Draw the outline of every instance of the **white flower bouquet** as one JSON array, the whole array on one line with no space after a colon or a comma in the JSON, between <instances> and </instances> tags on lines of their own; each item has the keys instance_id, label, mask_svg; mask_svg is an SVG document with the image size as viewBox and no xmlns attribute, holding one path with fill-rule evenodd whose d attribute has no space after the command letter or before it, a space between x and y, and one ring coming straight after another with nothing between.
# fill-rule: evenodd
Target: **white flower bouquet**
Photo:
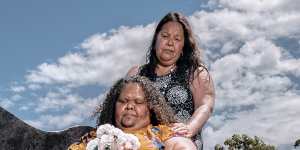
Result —
<instances>
[{"instance_id":1,"label":"white flower bouquet","mask_svg":"<svg viewBox=\"0 0 300 150\"><path fill-rule=\"evenodd\" d=\"M105 124L100 126L99 126L96 133L97 137L89 142L88 143L86 149L87 150L121 150L125 148L126 146L126 149L138 150L140 146L140 144L138 138L135 136L134 135L125 133L119 129L114 127L114 126L109 124Z\"/></svg>"}]
</instances>

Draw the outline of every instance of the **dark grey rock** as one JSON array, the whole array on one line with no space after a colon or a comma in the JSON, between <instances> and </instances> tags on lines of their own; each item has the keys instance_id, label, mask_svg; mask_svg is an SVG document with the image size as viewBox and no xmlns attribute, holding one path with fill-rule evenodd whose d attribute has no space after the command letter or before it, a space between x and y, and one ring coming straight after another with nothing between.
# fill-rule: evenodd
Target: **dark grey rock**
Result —
<instances>
[{"instance_id":1,"label":"dark grey rock","mask_svg":"<svg viewBox=\"0 0 300 150\"><path fill-rule=\"evenodd\" d=\"M65 150L71 144L75 142L79 141L80 137L86 133L92 130L94 128L87 126L79 126L70 128L63 131L57 132L48 132L37 129L27 124L10 113L1 107L0 108L0 150Z\"/></svg>"}]
</instances>

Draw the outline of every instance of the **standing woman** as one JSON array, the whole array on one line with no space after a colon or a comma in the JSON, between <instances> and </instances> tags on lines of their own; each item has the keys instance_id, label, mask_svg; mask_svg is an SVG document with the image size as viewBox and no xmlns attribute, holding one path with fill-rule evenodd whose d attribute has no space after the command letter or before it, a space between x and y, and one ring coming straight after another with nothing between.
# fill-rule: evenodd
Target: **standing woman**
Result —
<instances>
[{"instance_id":1,"label":"standing woman","mask_svg":"<svg viewBox=\"0 0 300 150\"><path fill-rule=\"evenodd\" d=\"M196 41L192 33L191 28L186 18L181 14L177 12L170 12L164 17L162 19L157 25L147 57L147 63L142 66L136 66L130 69L127 75L130 76L137 74L147 77L155 83L155 85L166 98L167 102L174 110L179 121L173 125L173 129L177 134L191 138L194 140L199 150L203 148L201 133L202 128L210 116L213 110L215 95L213 82L206 67L203 64L200 59L200 49L196 46Z\"/></svg>"}]
</instances>

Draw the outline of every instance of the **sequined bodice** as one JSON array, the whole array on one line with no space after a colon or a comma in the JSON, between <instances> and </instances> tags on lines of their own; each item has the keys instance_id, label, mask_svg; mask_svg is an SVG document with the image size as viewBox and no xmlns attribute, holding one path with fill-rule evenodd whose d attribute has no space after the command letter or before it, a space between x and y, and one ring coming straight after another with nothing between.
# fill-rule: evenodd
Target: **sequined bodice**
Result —
<instances>
[{"instance_id":1,"label":"sequined bodice","mask_svg":"<svg viewBox=\"0 0 300 150\"><path fill-rule=\"evenodd\" d=\"M173 109L175 111L176 115L182 122L186 122L191 116L193 113L194 103L193 105L192 95L190 89L186 86L181 83L180 83L172 78L175 74L176 73L172 72L168 74L163 76L157 76L154 82L155 85L165 97L168 103Z\"/></svg>"},{"instance_id":2,"label":"sequined bodice","mask_svg":"<svg viewBox=\"0 0 300 150\"><path fill-rule=\"evenodd\" d=\"M172 107L176 114L176 117L181 120L179 121L182 122L187 122L188 120L192 115L194 111L194 106L192 93L188 86L178 81L174 78L176 74L176 71L172 71L169 74L161 76L156 76L154 81L153 81L156 88L160 90L160 91L164 96L169 105ZM197 147L197 150L202 150L203 148L201 132L200 130L192 139L196 143ZM140 70L139 73L141 73Z\"/></svg>"}]
</instances>

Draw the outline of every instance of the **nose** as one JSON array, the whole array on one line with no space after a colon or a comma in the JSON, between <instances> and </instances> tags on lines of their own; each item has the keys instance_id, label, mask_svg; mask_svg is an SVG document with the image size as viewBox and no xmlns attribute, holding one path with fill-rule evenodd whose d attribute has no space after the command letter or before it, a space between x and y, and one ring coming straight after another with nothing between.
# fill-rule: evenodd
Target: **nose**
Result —
<instances>
[{"instance_id":1,"label":"nose","mask_svg":"<svg viewBox=\"0 0 300 150\"><path fill-rule=\"evenodd\" d=\"M169 46L173 46L174 43L172 39L169 39L167 43Z\"/></svg>"},{"instance_id":2,"label":"nose","mask_svg":"<svg viewBox=\"0 0 300 150\"><path fill-rule=\"evenodd\" d=\"M126 105L126 109L129 110L133 110L135 108L135 104L130 102L129 101Z\"/></svg>"}]
</instances>

